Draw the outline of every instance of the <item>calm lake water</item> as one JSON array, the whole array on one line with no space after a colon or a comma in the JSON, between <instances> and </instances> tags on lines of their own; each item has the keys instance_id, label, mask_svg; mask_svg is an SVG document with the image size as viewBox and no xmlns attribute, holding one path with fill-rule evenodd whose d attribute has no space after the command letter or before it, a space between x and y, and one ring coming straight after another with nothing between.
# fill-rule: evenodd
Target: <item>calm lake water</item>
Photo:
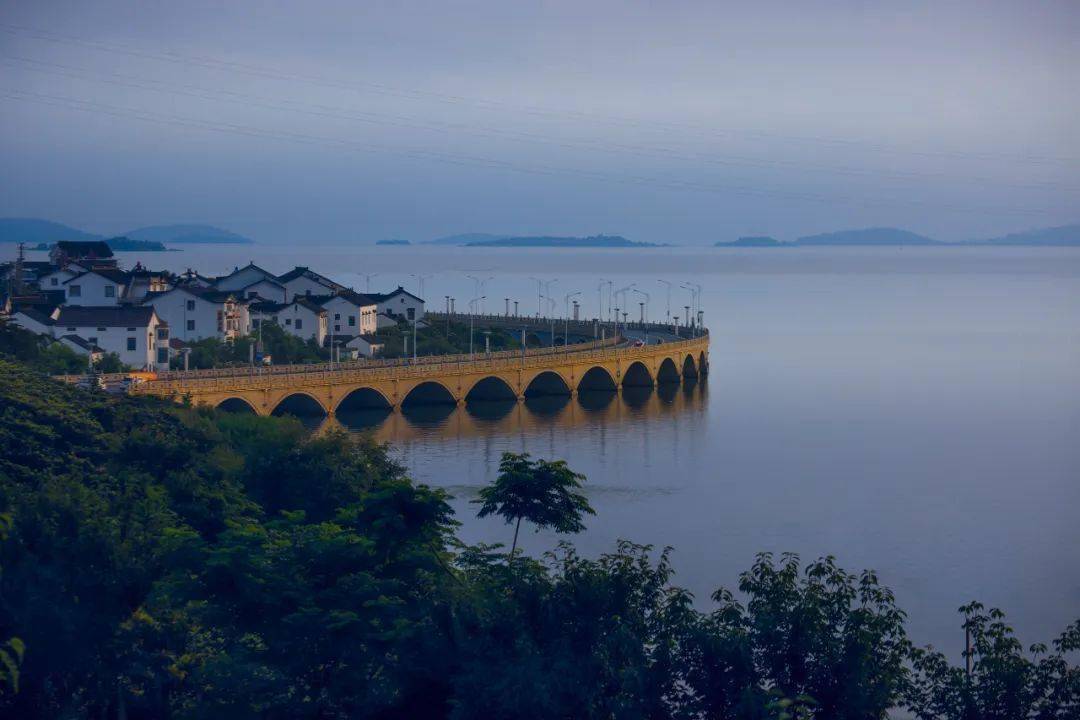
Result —
<instances>
[{"instance_id":1,"label":"calm lake water","mask_svg":"<svg viewBox=\"0 0 1080 720\"><path fill-rule=\"evenodd\" d=\"M536 277L559 278L551 293L560 298L579 289L586 314L594 312L601 277L649 292L651 318L664 317L666 301L661 279L673 281L672 314L690 302L679 282L702 283L706 322L712 330L711 375L693 388L668 388L603 404L602 399L391 416L369 431L394 444L396 454L416 479L451 491L466 541L510 541L511 528L493 520L477 521L469 501L494 476L500 452L525 450L539 457L563 458L588 477L588 495L598 514L575 542L588 555L609 551L618 537L675 549L676 581L694 591L704 607L716 586L733 586L760 550L797 552L805 559L833 553L848 570L875 567L909 614L913 639L958 653L963 640L955 608L973 598L1004 609L1025 644L1049 640L1080 614L1080 250L967 248L809 249L647 249L623 251L385 247L334 248L312 244L300 251L273 247L210 247L141 256L149 265L220 273L251 260L277 273L302 263L364 291L371 272L371 290L418 286L411 274L431 274L424 287L434 308L453 294L460 312L475 294L468 273L486 278L487 309L501 312L504 297L518 299L523 311L536 312ZM522 545L533 554L551 548L557 538L525 531Z\"/></svg>"}]
</instances>

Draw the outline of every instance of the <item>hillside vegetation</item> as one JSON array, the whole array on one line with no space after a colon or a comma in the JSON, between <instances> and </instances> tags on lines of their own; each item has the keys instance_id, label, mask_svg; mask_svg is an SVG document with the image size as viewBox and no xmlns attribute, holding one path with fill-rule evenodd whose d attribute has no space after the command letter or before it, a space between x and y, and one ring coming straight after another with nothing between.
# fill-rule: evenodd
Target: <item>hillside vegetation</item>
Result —
<instances>
[{"instance_id":1,"label":"hillside vegetation","mask_svg":"<svg viewBox=\"0 0 1080 720\"><path fill-rule=\"evenodd\" d=\"M0 717L45 718L880 718L894 705L909 705L922 718L1075 718L1080 678L1064 654L1080 647L1080 622L1051 651L1034 658L1023 652L998 615L974 606L963 609L977 652L971 678L936 653L912 650L904 632L904 615L872 572L851 576L827 558L804 566L794 556L763 556L739 579L738 594L719 589L705 613L696 608L689 593L671 585L669 554L626 543L595 561L578 556L569 545L542 560L508 556L501 548L463 545L444 491L412 483L384 446L336 432L316 437L291 420L238 416L154 400L107 396L61 385L12 360L0 358L0 504L7 538L0 547L0 653Z\"/></svg>"}]
</instances>

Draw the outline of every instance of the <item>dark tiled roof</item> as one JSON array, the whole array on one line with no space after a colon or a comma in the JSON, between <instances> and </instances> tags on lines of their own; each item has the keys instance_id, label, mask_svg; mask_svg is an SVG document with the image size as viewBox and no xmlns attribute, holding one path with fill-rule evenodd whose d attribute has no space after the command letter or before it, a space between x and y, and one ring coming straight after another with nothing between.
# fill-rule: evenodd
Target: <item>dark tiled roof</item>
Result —
<instances>
[{"instance_id":1,"label":"dark tiled roof","mask_svg":"<svg viewBox=\"0 0 1080 720\"><path fill-rule=\"evenodd\" d=\"M343 289L343 286L318 273L312 271L307 267L297 266L292 270L282 275L277 278L279 282L286 283L302 276L309 275L315 281L330 288L339 289Z\"/></svg>"},{"instance_id":2,"label":"dark tiled roof","mask_svg":"<svg viewBox=\"0 0 1080 720\"><path fill-rule=\"evenodd\" d=\"M58 326L95 326L112 327L147 326L154 314L154 309L150 306L103 306L97 307L68 305L60 308L60 313L54 324Z\"/></svg>"},{"instance_id":3,"label":"dark tiled roof","mask_svg":"<svg viewBox=\"0 0 1080 720\"><path fill-rule=\"evenodd\" d=\"M97 267L79 274L64 282L64 285L78 279L88 274L95 274L119 284L127 284L130 280L128 273L114 268Z\"/></svg>"},{"instance_id":4,"label":"dark tiled roof","mask_svg":"<svg viewBox=\"0 0 1080 720\"><path fill-rule=\"evenodd\" d=\"M325 310L318 304L303 296L297 296L292 302L317 314L325 312Z\"/></svg>"},{"instance_id":5,"label":"dark tiled roof","mask_svg":"<svg viewBox=\"0 0 1080 720\"><path fill-rule=\"evenodd\" d=\"M96 345L90 343L80 336L72 334L65 334L60 339L68 341L90 352L102 352L102 349Z\"/></svg>"},{"instance_id":6,"label":"dark tiled roof","mask_svg":"<svg viewBox=\"0 0 1080 720\"><path fill-rule=\"evenodd\" d=\"M268 301L259 301L250 304L249 309L252 311L265 314L275 314L288 306L287 304Z\"/></svg>"},{"instance_id":7,"label":"dark tiled roof","mask_svg":"<svg viewBox=\"0 0 1080 720\"><path fill-rule=\"evenodd\" d=\"M383 302L400 294L405 294L423 303L423 299L407 291L402 287L400 286L394 290L388 293L368 293L367 296L377 302Z\"/></svg>"},{"instance_id":8,"label":"dark tiled roof","mask_svg":"<svg viewBox=\"0 0 1080 720\"><path fill-rule=\"evenodd\" d=\"M180 284L169 290L163 291L147 292L143 300L144 304L151 303L156 298L175 291L181 291L195 297L214 303L222 303L231 300L238 303L246 302L233 291L220 291L209 288L183 284Z\"/></svg>"},{"instance_id":9,"label":"dark tiled roof","mask_svg":"<svg viewBox=\"0 0 1080 720\"><path fill-rule=\"evenodd\" d=\"M375 305L378 302L374 298L368 295L362 294L349 289L338 291L337 296L347 300L358 307Z\"/></svg>"},{"instance_id":10,"label":"dark tiled roof","mask_svg":"<svg viewBox=\"0 0 1080 720\"><path fill-rule=\"evenodd\" d=\"M55 245L68 256L74 258L81 258L90 256L98 258L111 258L113 254L112 250L105 241L59 241Z\"/></svg>"},{"instance_id":11,"label":"dark tiled roof","mask_svg":"<svg viewBox=\"0 0 1080 720\"><path fill-rule=\"evenodd\" d=\"M47 312L40 307L32 306L20 306L13 309L13 314L21 313L33 320L43 325L50 326L54 324L54 320L51 316L51 309Z\"/></svg>"}]
</instances>

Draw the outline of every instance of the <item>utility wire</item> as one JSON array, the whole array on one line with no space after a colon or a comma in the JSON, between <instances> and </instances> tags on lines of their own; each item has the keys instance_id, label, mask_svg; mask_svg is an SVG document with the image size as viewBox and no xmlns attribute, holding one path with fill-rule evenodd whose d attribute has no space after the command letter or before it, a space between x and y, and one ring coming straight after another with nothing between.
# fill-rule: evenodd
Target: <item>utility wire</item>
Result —
<instances>
[{"instance_id":1,"label":"utility wire","mask_svg":"<svg viewBox=\"0 0 1080 720\"><path fill-rule=\"evenodd\" d=\"M382 145L286 131L264 129L252 126L207 121L200 119L118 106L75 98L44 94L11 88L0 88L0 97L153 123L259 138L280 140L352 151L388 153L444 163L546 176L569 176L598 181L630 185L642 185L682 191L780 198L791 200L824 203L841 203L869 207L890 207L899 206L936 209L957 212L978 212L991 215L1027 215L1036 217L1046 215L1050 211L997 207L980 207L898 200L877 200L763 189L738 185L709 184L629 174L611 174L579 169L540 165L524 165L495 159L429 149Z\"/></svg>"},{"instance_id":2,"label":"utility wire","mask_svg":"<svg viewBox=\"0 0 1080 720\"><path fill-rule=\"evenodd\" d=\"M283 102L272 98L186 84L178 84L126 74L95 71L89 73L81 68L12 55L0 55L0 64L49 75L221 102L385 126L408 128L445 133L464 133L484 139L499 138L520 142L539 143L574 150L598 150L604 152L683 161L689 163L774 170L778 169L823 172L854 177L875 176L903 180L923 181L954 178L967 184L974 182L992 186L1031 190L1049 190L1079 193L1080 189L1048 182L1006 183L983 177L957 177L939 173L883 171L851 167L841 167L782 160L764 160L742 156L717 156L709 154L686 154L667 148L618 143L572 141L536 133L506 130L493 127L429 121L413 117L344 108L311 103L297 103L286 98Z\"/></svg>"},{"instance_id":3,"label":"utility wire","mask_svg":"<svg viewBox=\"0 0 1080 720\"><path fill-rule=\"evenodd\" d=\"M432 101L446 104L465 105L483 109L504 109L552 119L565 119L686 134L694 133L707 137L723 137L738 136L771 141L794 142L848 147L862 151L936 158L1003 161L1015 163L1066 165L1080 164L1080 158L1052 157L1036 154L917 150L886 142L870 142L856 139L815 136L798 136L764 132L727 129L691 123L649 121L625 116L596 114L578 111L556 111L537 106L516 104L498 100L448 94L360 80L345 82L331 78L293 73L270 67L242 63L206 56L170 52L155 52L37 28L0 22L0 31L41 41L81 46L100 51L159 61L226 71L271 79L285 80L343 90L374 93L418 101Z\"/></svg>"}]
</instances>

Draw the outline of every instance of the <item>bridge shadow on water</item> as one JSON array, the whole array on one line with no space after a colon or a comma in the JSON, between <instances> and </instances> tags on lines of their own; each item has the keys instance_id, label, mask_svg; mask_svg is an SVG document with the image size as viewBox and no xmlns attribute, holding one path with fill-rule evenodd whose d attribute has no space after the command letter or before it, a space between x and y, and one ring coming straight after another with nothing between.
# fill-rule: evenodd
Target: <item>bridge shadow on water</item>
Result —
<instances>
[{"instance_id":1,"label":"bridge shadow on water","mask_svg":"<svg viewBox=\"0 0 1080 720\"><path fill-rule=\"evenodd\" d=\"M576 398L565 394L531 396L522 402L510 399L469 399L462 407L446 402L410 403L395 411L385 407L341 408L333 419L318 415L298 416L304 425L314 430L340 427L350 432L372 433L379 441L391 442L423 438L479 436L508 434L554 427L589 429L623 421L694 414L704 406L707 388L705 381L688 379L683 383L664 383L654 386L624 387L620 393L614 390L582 390Z\"/></svg>"}]
</instances>

